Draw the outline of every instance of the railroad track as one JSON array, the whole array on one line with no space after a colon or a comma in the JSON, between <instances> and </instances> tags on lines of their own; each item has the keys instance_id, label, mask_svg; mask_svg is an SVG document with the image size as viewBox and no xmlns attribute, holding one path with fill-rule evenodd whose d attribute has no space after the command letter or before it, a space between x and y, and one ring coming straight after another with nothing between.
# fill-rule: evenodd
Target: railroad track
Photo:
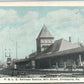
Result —
<instances>
[{"instance_id":1,"label":"railroad track","mask_svg":"<svg viewBox=\"0 0 84 84\"><path fill-rule=\"evenodd\" d=\"M58 71L54 70L50 69L52 70L45 69L47 70L41 69L30 69L18 70L14 70L4 69L6 70L2 70L1 69L0 74L4 75L15 76L22 76L20 75L25 76L27 76L25 75L29 76L33 75L34 77L34 75L46 77L55 77L60 76L58 77L63 76L68 76L66 77L71 76L84 76L84 71Z\"/></svg>"}]
</instances>

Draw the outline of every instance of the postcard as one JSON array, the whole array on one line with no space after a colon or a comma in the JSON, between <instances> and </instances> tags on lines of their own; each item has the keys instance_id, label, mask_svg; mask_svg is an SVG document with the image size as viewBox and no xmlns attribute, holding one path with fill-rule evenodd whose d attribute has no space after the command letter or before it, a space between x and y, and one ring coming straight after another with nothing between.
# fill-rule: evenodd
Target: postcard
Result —
<instances>
[{"instance_id":1,"label":"postcard","mask_svg":"<svg viewBox=\"0 0 84 84\"><path fill-rule=\"evenodd\" d=\"M46 2L48 1L43 2L38 2L1 2L0 5L0 83L66 83L73 83L71 82L77 83L78 81L78 84L84 82L84 32L84 5L83 1L78 1L74 2L68 1L61 2L53 1Z\"/></svg>"}]
</instances>

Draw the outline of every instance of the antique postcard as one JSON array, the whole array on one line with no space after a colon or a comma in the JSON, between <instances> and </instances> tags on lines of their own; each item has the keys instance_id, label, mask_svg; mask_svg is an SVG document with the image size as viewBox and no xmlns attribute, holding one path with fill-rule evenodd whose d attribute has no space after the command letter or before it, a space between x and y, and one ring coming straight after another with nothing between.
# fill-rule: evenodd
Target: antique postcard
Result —
<instances>
[{"instance_id":1,"label":"antique postcard","mask_svg":"<svg viewBox=\"0 0 84 84\"><path fill-rule=\"evenodd\" d=\"M78 2L59 2L53 1L55 2L10 2L0 3L0 83L50 83L55 83L60 82L58 83L67 82L84 82L84 32L84 3L80 1Z\"/></svg>"}]
</instances>

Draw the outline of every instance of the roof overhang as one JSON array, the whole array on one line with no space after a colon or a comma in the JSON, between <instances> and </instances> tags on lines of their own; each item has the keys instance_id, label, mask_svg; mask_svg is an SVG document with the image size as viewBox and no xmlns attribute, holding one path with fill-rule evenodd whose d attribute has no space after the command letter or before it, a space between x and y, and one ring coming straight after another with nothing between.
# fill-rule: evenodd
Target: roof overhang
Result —
<instances>
[{"instance_id":1,"label":"roof overhang","mask_svg":"<svg viewBox=\"0 0 84 84\"><path fill-rule=\"evenodd\" d=\"M84 47L78 47L80 48L76 48L67 50L61 51L57 51L53 53L48 54L48 53L43 54L39 55L35 58L36 60L41 59L54 57L67 55L72 54L80 53L84 52Z\"/></svg>"}]
</instances>

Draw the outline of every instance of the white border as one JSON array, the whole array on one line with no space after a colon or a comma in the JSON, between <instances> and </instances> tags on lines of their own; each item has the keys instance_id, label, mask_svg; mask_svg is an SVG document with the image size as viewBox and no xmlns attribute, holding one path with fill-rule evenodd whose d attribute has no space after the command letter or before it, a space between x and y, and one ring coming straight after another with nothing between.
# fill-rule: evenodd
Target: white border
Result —
<instances>
[{"instance_id":1,"label":"white border","mask_svg":"<svg viewBox=\"0 0 84 84\"><path fill-rule=\"evenodd\" d=\"M84 1L37 1L35 2L0 2L0 6L84 6Z\"/></svg>"},{"instance_id":2,"label":"white border","mask_svg":"<svg viewBox=\"0 0 84 84\"><path fill-rule=\"evenodd\" d=\"M7 76L5 81L4 78L0 78L0 83L39 83L37 84L42 83L46 83L44 84L48 83L52 84L50 83L54 84L52 83L58 83L56 84L60 83L58 84L62 83L60 84L64 83L62 84L66 83L64 84L68 83L66 84L70 83L69 84L71 83L72 84L73 81L73 84L76 83L81 84L79 83L84 83L84 78L75 78L77 77L71 78L63 77L49 78L20 78L8 77L7 79Z\"/></svg>"}]
</instances>

